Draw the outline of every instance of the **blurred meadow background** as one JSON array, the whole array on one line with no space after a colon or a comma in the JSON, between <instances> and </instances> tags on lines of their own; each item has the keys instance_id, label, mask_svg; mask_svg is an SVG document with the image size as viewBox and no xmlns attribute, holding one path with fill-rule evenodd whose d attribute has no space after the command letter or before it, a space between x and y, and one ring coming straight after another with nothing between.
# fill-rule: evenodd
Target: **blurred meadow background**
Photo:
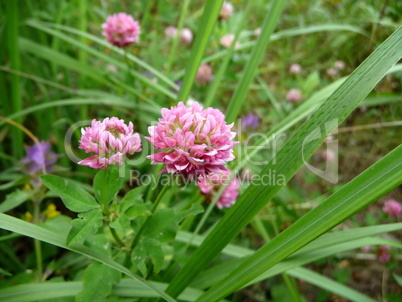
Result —
<instances>
[{"instance_id":1,"label":"blurred meadow background","mask_svg":"<svg viewBox=\"0 0 402 302\"><path fill-rule=\"evenodd\" d=\"M148 127L159 119L161 108L174 106L179 101L194 102L220 109L233 124L240 145L259 146L264 135L283 133L285 138L278 141L278 149L345 80L348 76L402 24L402 2L383 0L337 0L287 1L273 23L268 48L262 48L261 59L253 70L248 67L273 0L230 1L233 10L217 19L205 41L205 52L200 53L201 67L193 65L195 40L207 26L202 21L205 1L121 0L2 0L0 4L0 212L57 231L69 227L70 220L76 217L55 194L48 190L39 206L35 206L35 182L40 181L27 165L35 140L48 142L52 173L70 179L89 192L96 170L75 164L66 154L66 148L72 148L77 156L83 158L86 153L78 149L79 127L73 130L71 143L65 143L66 132L78 122L114 116L132 122L141 137L148 136ZM402 64L397 64L389 70L371 92L343 122L329 140L337 141L338 150L327 149L325 142L307 162L323 170L330 161L337 164L337 181L329 182L303 166L292 178L231 242L233 249L214 258L211 271L206 270L190 285L196 292L181 296L181 300L193 301L214 284L213 275L219 276L227 263L257 250L401 143L402 131ZM402 189L400 185L368 207L339 224L335 230L395 225L394 229L379 231L360 244L349 242L319 250L291 265L230 294L226 299L235 301L402 301L401 228ZM38 241L8 231L3 225L0 234L0 301L73 301L81 290L85 270L92 259L45 242L40 243L41 254L38 261ZM150 272L142 277L153 282L169 283L196 247L185 245L192 231L199 243L229 210L212 207L204 214L184 219L174 242L164 247L164 264L160 272ZM140 41L123 49L106 42L101 26L109 15L120 12L130 14L141 26ZM240 196L247 190L249 177L260 173L265 162L272 158L272 149L261 149L248 160L242 147L237 147L231 168L242 167L237 171L245 180L240 189ZM201 200L194 185L173 188L164 205L184 209L195 199L207 210L209 203ZM115 285L107 299L111 301L158 301L151 293L136 296L137 292L124 292L124 285ZM144 152L135 156L135 169L144 174L160 171L145 158L151 148L149 142L142 138ZM70 284L72 292L57 295L58 289L38 287L43 296L27 286L39 283ZM127 177L122 193L129 191L133 185ZM385 206L389 201L394 201L394 213ZM186 76L192 72L196 79L186 82ZM144 194L151 199L154 191L149 189ZM243 79L248 71L250 84Z\"/></svg>"}]
</instances>

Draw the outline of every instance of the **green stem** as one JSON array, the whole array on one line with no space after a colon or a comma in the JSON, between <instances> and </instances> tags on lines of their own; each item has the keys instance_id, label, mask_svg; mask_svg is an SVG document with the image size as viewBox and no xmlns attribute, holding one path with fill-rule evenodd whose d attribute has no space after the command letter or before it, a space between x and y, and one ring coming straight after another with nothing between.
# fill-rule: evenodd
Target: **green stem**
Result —
<instances>
[{"instance_id":1,"label":"green stem","mask_svg":"<svg viewBox=\"0 0 402 302\"><path fill-rule=\"evenodd\" d=\"M124 249L125 245L118 235L114 228L110 227L110 224L109 226L111 233L115 240L120 246L121 247L123 247Z\"/></svg>"},{"instance_id":2,"label":"green stem","mask_svg":"<svg viewBox=\"0 0 402 302\"><path fill-rule=\"evenodd\" d=\"M42 281L43 268L42 263L42 259L41 242L35 238L34 242L34 246L36 258L37 270L37 281L40 282ZM33 200L34 206L34 213L33 218L34 224L38 224L40 220L40 200L36 199Z\"/></svg>"},{"instance_id":3,"label":"green stem","mask_svg":"<svg viewBox=\"0 0 402 302\"><path fill-rule=\"evenodd\" d=\"M22 3L16 0L8 0L6 3L7 29L7 38L8 56L10 64L10 68L14 70L20 70L21 65L20 62L20 55L18 37L19 37L18 22L18 17L19 7ZM20 81L20 77L15 74L10 75L11 81L10 89L11 91L11 98L9 101L12 105L12 111L17 112L21 111L23 106L22 102ZM20 129L11 129L12 145L12 150L15 158L19 158L22 156L23 146L23 137ZM14 120L21 125L22 123L22 118L18 118Z\"/></svg>"},{"instance_id":4,"label":"green stem","mask_svg":"<svg viewBox=\"0 0 402 302\"><path fill-rule=\"evenodd\" d=\"M152 215L150 217L149 215L137 233L131 245L130 249L130 253L132 252L138 243L140 239L141 235L145 229ZM169 187L170 186L164 186L160 193L159 194L151 210L151 213L154 214L162 198L166 192Z\"/></svg>"},{"instance_id":5,"label":"green stem","mask_svg":"<svg viewBox=\"0 0 402 302\"><path fill-rule=\"evenodd\" d=\"M185 0L183 5L182 8L180 17L177 29L177 33L176 37L174 37L172 46L171 50L169 54L168 60L165 73L166 76L169 76L170 71L174 60L176 56L176 52L178 44L178 42L180 38L180 33L183 27L185 18L187 14L189 5L190 4L190 0Z\"/></svg>"}]
</instances>

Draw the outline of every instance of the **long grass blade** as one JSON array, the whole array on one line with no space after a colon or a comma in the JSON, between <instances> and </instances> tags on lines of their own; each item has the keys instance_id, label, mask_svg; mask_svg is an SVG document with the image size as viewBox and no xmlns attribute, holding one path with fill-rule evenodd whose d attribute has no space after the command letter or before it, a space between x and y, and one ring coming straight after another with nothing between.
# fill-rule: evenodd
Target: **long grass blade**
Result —
<instances>
[{"instance_id":1,"label":"long grass blade","mask_svg":"<svg viewBox=\"0 0 402 302\"><path fill-rule=\"evenodd\" d=\"M253 50L249 61L248 61L239 83L229 104L226 114L226 120L230 123L235 121L246 98L247 93L256 73L258 67L266 51L271 35L275 28L286 2L285 0L275 0L272 5L266 17L262 26L262 31Z\"/></svg>"},{"instance_id":2,"label":"long grass blade","mask_svg":"<svg viewBox=\"0 0 402 302\"><path fill-rule=\"evenodd\" d=\"M0 213L0 228L39 240L46 242L59 247L79 253L104 264L119 271L124 274L135 280L156 293L167 301L177 301L170 297L146 281L134 274L126 268L115 262L108 257L84 246L66 246L66 236L63 237L61 234L57 234L49 230L2 213Z\"/></svg>"},{"instance_id":3,"label":"long grass blade","mask_svg":"<svg viewBox=\"0 0 402 302\"><path fill-rule=\"evenodd\" d=\"M229 276L214 286L203 295L198 301L215 301L240 288L255 278L280 261L293 253L322 234L340 223L344 220L390 191L402 183L402 163L400 159L402 156L402 145L396 149L346 185L279 235L247 259Z\"/></svg>"},{"instance_id":4,"label":"long grass blade","mask_svg":"<svg viewBox=\"0 0 402 302\"><path fill-rule=\"evenodd\" d=\"M185 73L182 85L180 88L179 94L177 98L178 102L182 101L186 101L189 95L190 91L195 79L197 72L201 62L202 57L205 53L206 47L215 24L222 6L223 0L207 0L207 1L204 7L204 11L201 19L199 27L196 34L196 38L191 52Z\"/></svg>"},{"instance_id":5,"label":"long grass blade","mask_svg":"<svg viewBox=\"0 0 402 302\"><path fill-rule=\"evenodd\" d=\"M365 60L302 126L295 133L278 153L274 161L270 162L259 175L266 175L275 170L278 175L282 175L287 182L313 153L330 133L339 125L368 94L387 72L402 56L402 26L390 36L369 58ZM226 214L209 235L200 247L194 253L181 270L172 281L167 292L173 296L177 296L194 278L251 220L285 184L275 183L270 186L260 186L253 184L242 194L234 206ZM325 135L321 135L320 126L325 126ZM318 137L311 139L311 135L318 132Z\"/></svg>"}]
</instances>

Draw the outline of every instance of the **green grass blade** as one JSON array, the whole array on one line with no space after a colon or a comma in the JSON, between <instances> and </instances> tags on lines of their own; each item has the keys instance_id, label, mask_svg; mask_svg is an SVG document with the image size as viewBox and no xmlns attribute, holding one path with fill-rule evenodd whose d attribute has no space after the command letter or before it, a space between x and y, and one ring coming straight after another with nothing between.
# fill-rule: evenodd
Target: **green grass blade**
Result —
<instances>
[{"instance_id":1,"label":"green grass blade","mask_svg":"<svg viewBox=\"0 0 402 302\"><path fill-rule=\"evenodd\" d=\"M167 62L166 71L166 75L168 76L170 72L172 65L174 61L177 48L180 38L180 34L183 28L185 18L186 18L188 12L188 8L190 3L190 0L184 0L184 4L183 2L177 29L177 33L179 33L174 37L173 41L169 55Z\"/></svg>"},{"instance_id":2,"label":"green grass blade","mask_svg":"<svg viewBox=\"0 0 402 302\"><path fill-rule=\"evenodd\" d=\"M235 33L235 37L224 58L224 59L220 65L219 69L214 78L208 91L204 105L206 107L210 107L213 103L214 98L224 76L224 75L233 53L237 42L246 21L251 8L254 4L253 1L248 1L248 3L245 11Z\"/></svg>"},{"instance_id":3,"label":"green grass blade","mask_svg":"<svg viewBox=\"0 0 402 302\"><path fill-rule=\"evenodd\" d=\"M260 175L264 175L275 169L277 175L282 175L288 181L321 144L324 140L353 110L368 94L387 72L400 58L402 54L402 28L398 28L382 45L377 48L375 52L358 67L345 81L297 131L277 154L275 161L271 161L262 171ZM229 210L203 243L194 253L171 282L168 292L174 296L178 295L210 262L251 220L283 186L277 183L270 186L251 185L239 198L233 207ZM320 132L320 126L325 126L326 134L321 137L306 143L312 133Z\"/></svg>"},{"instance_id":4,"label":"green grass blade","mask_svg":"<svg viewBox=\"0 0 402 302\"><path fill-rule=\"evenodd\" d=\"M196 34L196 38L192 49L185 73L182 85L180 88L179 94L177 98L178 102L182 101L185 102L189 95L190 91L195 79L198 69L200 65L203 54L205 53L206 47L215 24L222 6L223 0L207 0L207 1L204 7L204 11Z\"/></svg>"},{"instance_id":5,"label":"green grass blade","mask_svg":"<svg viewBox=\"0 0 402 302\"><path fill-rule=\"evenodd\" d=\"M7 22L7 41L8 55L10 63L10 68L17 70L19 70L21 65L20 58L20 47L18 39L19 34L18 25L19 27L18 20L19 10L18 6L20 2L16 0L9 0L6 2ZM17 74L10 75L11 81L11 97L12 111L17 112L22 109L23 105L22 100L20 83L20 79ZM23 151L23 134L20 129L12 128L11 132L12 140L12 150L14 157L21 158ZM23 120L19 118L15 121L21 124ZM6 103L6 100L2 101Z\"/></svg>"},{"instance_id":6,"label":"green grass blade","mask_svg":"<svg viewBox=\"0 0 402 302\"><path fill-rule=\"evenodd\" d=\"M73 41L66 39L69 38L65 35L56 34L59 32L49 29L54 28L83 37L89 40L105 47L116 53L120 54L122 57L124 54L124 50L113 46L109 43L91 34L77 30L77 29L57 24L44 22L39 22L35 20L31 20L27 21L28 25L33 27L47 32L55 37L62 38L70 43ZM178 90L178 86L174 82L164 75L158 70L149 65L143 61L134 56L130 54L126 54L128 59L135 63L137 65L154 74L155 77L164 82L173 88ZM81 48L84 45L80 44Z\"/></svg>"},{"instance_id":7,"label":"green grass blade","mask_svg":"<svg viewBox=\"0 0 402 302\"><path fill-rule=\"evenodd\" d=\"M53 282L22 284L0 289L0 300L10 302L29 302L42 301L50 299L59 299L67 297L75 297L82 289L83 285L81 281L69 281L67 282ZM127 298L158 298L159 296L153 291L139 283L129 279L122 279L119 283L114 284L110 296L115 296ZM181 301L194 301L197 297L201 295L202 291L189 288L179 297ZM155 282L150 281L149 283L162 292L167 287L167 283Z\"/></svg>"},{"instance_id":8,"label":"green grass blade","mask_svg":"<svg viewBox=\"0 0 402 302\"><path fill-rule=\"evenodd\" d=\"M296 268L287 273L292 276L319 287L327 290L332 293L336 294L345 298L351 301L360 302L375 302L377 301L352 289L323 275L314 272L305 268Z\"/></svg>"},{"instance_id":9,"label":"green grass blade","mask_svg":"<svg viewBox=\"0 0 402 302\"><path fill-rule=\"evenodd\" d=\"M49 230L2 213L0 213L0 228L39 240L46 242L59 247L79 253L104 264L119 271L147 287L156 293L167 301L177 301L170 297L146 281L134 274L126 268L115 262L108 257L84 246L66 246L66 234L62 235L53 232Z\"/></svg>"},{"instance_id":10,"label":"green grass blade","mask_svg":"<svg viewBox=\"0 0 402 302\"><path fill-rule=\"evenodd\" d=\"M285 0L275 0L272 5L266 17L262 26L262 31L251 54L250 60L248 61L239 83L229 104L226 114L226 120L230 123L234 122L236 119L246 98L248 91L250 85L254 79L257 69L266 51L271 35L277 24L286 2Z\"/></svg>"},{"instance_id":11,"label":"green grass blade","mask_svg":"<svg viewBox=\"0 0 402 302\"><path fill-rule=\"evenodd\" d=\"M198 301L215 301L240 288L263 273L271 267L286 257L290 255L325 232L332 228L402 183L402 163L400 159L402 156L402 144L400 146L332 195L318 206L309 212L287 229L244 261L241 265L226 278L214 286L201 297Z\"/></svg>"},{"instance_id":12,"label":"green grass blade","mask_svg":"<svg viewBox=\"0 0 402 302\"><path fill-rule=\"evenodd\" d=\"M34 21L28 21L27 23L28 25L41 30L56 37L77 47L81 50L91 54L115 66L120 70L125 70L131 74L135 78L141 81L147 85L153 88L157 91L167 96L172 99L176 98L175 94L169 90L157 83L154 83L151 79L136 71L130 68L126 65L115 59L101 52L94 48L68 36L58 31L52 29L45 26L41 23ZM54 56L66 56L48 48L43 46L39 46L51 53L52 55L49 60ZM75 64L71 67L73 67L79 72L85 75L84 71L85 72L89 67L81 68L77 67L77 64ZM131 92L133 89L123 83L119 83L117 80L118 85ZM93 74L100 73L100 71L93 69L91 73ZM71 64L65 64L61 66L67 67ZM130 55L122 54L128 58L130 57ZM62 64L57 59L56 63ZM70 62L71 58L67 57ZM47 59L47 55L43 58ZM34 54L40 55L35 52ZM79 37L85 37L84 35Z\"/></svg>"},{"instance_id":13,"label":"green grass blade","mask_svg":"<svg viewBox=\"0 0 402 302\"><path fill-rule=\"evenodd\" d=\"M47 102L24 109L9 116L7 118L12 120L18 117L27 115L27 114L35 112L40 111L47 108L69 106L79 106L83 104L93 105L97 106L102 105L117 106L125 108L137 108L134 103L117 99L109 98L100 98L95 99L75 98L64 100L59 100L51 102ZM161 111L155 108L142 105L141 110L147 111L158 115ZM0 121L0 127L6 123L4 121Z\"/></svg>"}]
</instances>

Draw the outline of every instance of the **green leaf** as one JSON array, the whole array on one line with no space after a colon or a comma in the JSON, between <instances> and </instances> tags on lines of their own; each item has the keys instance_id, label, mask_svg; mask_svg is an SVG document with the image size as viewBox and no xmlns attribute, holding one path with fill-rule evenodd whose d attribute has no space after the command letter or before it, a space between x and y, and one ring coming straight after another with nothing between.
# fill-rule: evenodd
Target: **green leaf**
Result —
<instances>
[{"instance_id":1,"label":"green leaf","mask_svg":"<svg viewBox=\"0 0 402 302\"><path fill-rule=\"evenodd\" d=\"M303 86L303 90L304 94L308 96L309 95L319 86L320 82L320 77L318 71L315 71L311 73L304 82Z\"/></svg>"},{"instance_id":2,"label":"green leaf","mask_svg":"<svg viewBox=\"0 0 402 302\"><path fill-rule=\"evenodd\" d=\"M130 219L137 217L142 217L151 216L152 214L151 212L145 204L136 204L128 209L125 213Z\"/></svg>"},{"instance_id":3,"label":"green leaf","mask_svg":"<svg viewBox=\"0 0 402 302\"><path fill-rule=\"evenodd\" d=\"M119 217L110 223L110 227L117 229L126 230L130 228L130 221L127 215L123 214L119 214Z\"/></svg>"},{"instance_id":4,"label":"green leaf","mask_svg":"<svg viewBox=\"0 0 402 302\"><path fill-rule=\"evenodd\" d=\"M83 240L90 235L95 234L101 226L103 222L103 215L101 209L95 209L88 212L78 214L79 218L75 219L71 223L72 227L67 237L67 245L70 245L79 242Z\"/></svg>"},{"instance_id":5,"label":"green leaf","mask_svg":"<svg viewBox=\"0 0 402 302\"><path fill-rule=\"evenodd\" d=\"M41 178L42 182L51 190L58 194L59 194L65 205L69 210L76 212L82 212L89 211L96 208L99 208L99 206L94 198L86 191L80 187L76 184L70 181L57 176L51 175L42 175Z\"/></svg>"},{"instance_id":6,"label":"green leaf","mask_svg":"<svg viewBox=\"0 0 402 302\"><path fill-rule=\"evenodd\" d=\"M122 184L122 180L119 176L119 169L111 168L109 169L103 169L99 171L96 175L94 179L94 188L95 196L97 200L103 207L108 208L108 204L115 196L121 188Z\"/></svg>"},{"instance_id":7,"label":"green leaf","mask_svg":"<svg viewBox=\"0 0 402 302\"><path fill-rule=\"evenodd\" d=\"M393 272L393 276L396 281L399 285L400 286L402 287L402 277L394 273Z\"/></svg>"},{"instance_id":8,"label":"green leaf","mask_svg":"<svg viewBox=\"0 0 402 302\"><path fill-rule=\"evenodd\" d=\"M248 61L243 73L228 107L226 114L226 120L230 123L234 122L236 119L246 98L249 87L254 79L257 69L264 55L270 40L271 35L275 28L286 2L285 0L275 0L271 6L268 13L267 13L262 26L262 31L252 51L250 59Z\"/></svg>"},{"instance_id":9,"label":"green leaf","mask_svg":"<svg viewBox=\"0 0 402 302\"><path fill-rule=\"evenodd\" d=\"M121 273L113 269L98 262L94 262L86 269L84 273L83 284L83 289L76 297L76 302L97 301L101 300L107 297L110 293L112 289L112 285L119 282L121 277Z\"/></svg>"},{"instance_id":10,"label":"green leaf","mask_svg":"<svg viewBox=\"0 0 402 302\"><path fill-rule=\"evenodd\" d=\"M203 208L199 204L195 204L188 210L178 213L172 208L168 208L157 210L154 214L150 219L147 225L142 234L143 238L147 237L151 237L163 242L166 242L174 239L176 235L178 228L179 223L186 217L190 215L195 215L203 212Z\"/></svg>"},{"instance_id":11,"label":"green leaf","mask_svg":"<svg viewBox=\"0 0 402 302\"><path fill-rule=\"evenodd\" d=\"M207 44L217 19L222 6L223 0L207 0L204 6L204 10L196 35L195 41L193 45L189 60L188 60L183 82L180 88L179 94L177 98L177 102L183 101L184 103L187 99L196 76L199 67L201 62L202 57L205 52Z\"/></svg>"},{"instance_id":12,"label":"green leaf","mask_svg":"<svg viewBox=\"0 0 402 302\"><path fill-rule=\"evenodd\" d=\"M1 268L0 269L0 274L3 275L8 276L12 276L12 274Z\"/></svg>"},{"instance_id":13,"label":"green leaf","mask_svg":"<svg viewBox=\"0 0 402 302\"><path fill-rule=\"evenodd\" d=\"M313 153L330 133L345 119L395 63L399 60L402 54L402 28L400 28L374 51L342 84L324 103L295 133L279 151L276 155L275 161L271 162L261 171L260 175L267 175L270 171L275 170L277 175L282 175L286 183ZM251 220L285 184L275 183L269 186L251 184L248 188L239 198L233 207L229 210L203 243L195 252L171 282L167 292L176 297L203 268L207 266L215 257ZM396 175L393 179L381 187L381 192L395 184ZM320 136L316 139L312 139L312 134L321 132L320 126L325 126L325 134ZM387 157L386 164L390 159L392 163L391 169L395 167L394 154L400 151L395 151ZM229 285L221 294L227 293L229 288L235 288ZM283 252L279 251L276 256L285 257ZM372 192L372 196L378 196L378 192ZM380 171L377 176L385 173L388 171ZM314 223L319 216L311 218ZM213 294L214 298L220 296Z\"/></svg>"},{"instance_id":14,"label":"green leaf","mask_svg":"<svg viewBox=\"0 0 402 302\"><path fill-rule=\"evenodd\" d=\"M6 199L0 204L0 211L1 213L9 211L17 207L26 201L31 197L31 194L25 191L20 190L16 190L16 191L6 195Z\"/></svg>"},{"instance_id":15,"label":"green leaf","mask_svg":"<svg viewBox=\"0 0 402 302\"><path fill-rule=\"evenodd\" d=\"M113 260L101 253L99 253L87 247L78 245L70 246L66 246L66 238L56 233L41 227L2 213L0 213L0 228L39 240L86 256L100 262L121 272L131 278L130 288L135 288L137 292L141 290L146 291L148 296L153 295L153 297L163 297L166 301L175 302L173 298L163 292L166 286L158 286L157 284L146 281L134 274L129 270ZM4 292L5 297L15 297L16 292L7 290ZM28 301L34 301L41 300L44 292L40 291L37 299L27 300ZM199 293L199 291L191 291L191 296L195 293ZM17 298L13 301L22 301ZM4 301L12 301L8 299L7 299Z\"/></svg>"},{"instance_id":16,"label":"green leaf","mask_svg":"<svg viewBox=\"0 0 402 302\"><path fill-rule=\"evenodd\" d=\"M139 205L143 204L142 195L143 191L145 187L141 186L134 189L125 194L125 195L119 203L119 212L122 213L126 213L126 212L131 206L135 205Z\"/></svg>"},{"instance_id":17,"label":"green leaf","mask_svg":"<svg viewBox=\"0 0 402 302\"><path fill-rule=\"evenodd\" d=\"M154 272L157 273L161 270L164 262L164 254L160 242L151 238L143 238L136 247L133 251L131 256L132 262L140 271L145 278L148 272L147 271L147 259L151 260L154 268Z\"/></svg>"}]
</instances>

